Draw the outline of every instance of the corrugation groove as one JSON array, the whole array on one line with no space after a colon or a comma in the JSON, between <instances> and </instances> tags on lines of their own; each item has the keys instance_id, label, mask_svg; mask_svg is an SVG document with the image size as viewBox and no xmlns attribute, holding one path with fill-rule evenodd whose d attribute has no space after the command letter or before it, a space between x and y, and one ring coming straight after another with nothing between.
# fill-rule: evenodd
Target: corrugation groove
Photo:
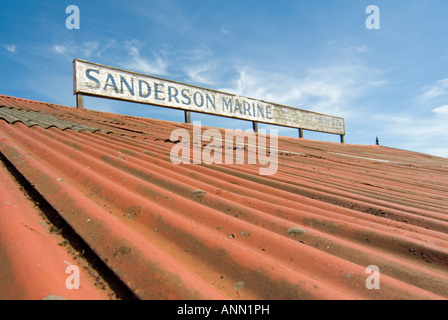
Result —
<instances>
[{"instance_id":1,"label":"corrugation groove","mask_svg":"<svg viewBox=\"0 0 448 320\"><path fill-rule=\"evenodd\" d=\"M87 154L91 154L91 150L85 150L89 153ZM39 129L36 130L43 131L45 130ZM54 160L50 160L53 162L54 162ZM58 138L58 140L59 140L59 139ZM48 148L48 145L47 146Z\"/></svg>"},{"instance_id":2,"label":"corrugation groove","mask_svg":"<svg viewBox=\"0 0 448 320\"><path fill-rule=\"evenodd\" d=\"M363 196L373 196L380 200L388 200L400 204L404 204L412 202L415 207L418 202L422 207L430 205L433 209L445 209L442 190L432 190L432 193L421 190L410 181L404 182L397 182L392 179L385 177L378 177L366 174L361 178L358 173L354 174L353 173L337 169L330 172L330 167L325 168L325 163L321 164L321 172L314 178L310 178L302 171L310 171L306 165L302 162L301 170L295 170L294 162L290 160L291 164L288 164L289 174L293 174L300 181L304 181L305 184L311 181L316 181L319 185L326 186L353 193L356 193ZM427 201L429 197L434 201L430 204ZM388 196L384 195L385 190ZM328 170L326 173L322 169ZM440 204L434 203L435 202L440 202ZM318 158L315 162L319 162Z\"/></svg>"},{"instance_id":3,"label":"corrugation groove","mask_svg":"<svg viewBox=\"0 0 448 320\"><path fill-rule=\"evenodd\" d=\"M81 131L83 130L91 132L94 132L100 129L94 129L87 126L81 125L65 120L61 120L53 116L44 113L26 110L10 109L4 107L0 107L0 119L4 119L10 123L14 123L19 121L30 127L31 126L38 125L45 128L54 127L64 130L69 128L76 131Z\"/></svg>"},{"instance_id":4,"label":"corrugation groove","mask_svg":"<svg viewBox=\"0 0 448 320\"><path fill-rule=\"evenodd\" d=\"M54 207L58 209L64 217L104 260L116 272L135 290L138 296L149 297L185 298L191 295L198 297L195 291L200 292L206 290L194 290L202 284L196 280L194 276L179 270L179 265L169 259L168 256L127 229L124 224L120 224L97 205L84 198L78 190L66 185L62 188L56 175L34 160L22 154L20 155L27 160L21 165L25 174L29 176L34 184L43 191L44 195ZM141 269L134 270L131 274L127 272L119 273L124 264L128 270L134 265L141 265ZM10 157L16 153L12 148L5 148L5 154ZM150 286L143 286L149 280L154 280ZM179 274L179 278L170 276L170 270L172 275ZM186 281L185 289L182 288L183 281ZM167 280L160 281L160 277ZM157 256L157 262L153 261ZM157 265L163 265L162 269ZM211 297L216 296L211 293ZM157 280L160 284L156 285Z\"/></svg>"},{"instance_id":5,"label":"corrugation groove","mask_svg":"<svg viewBox=\"0 0 448 320\"><path fill-rule=\"evenodd\" d=\"M66 238L51 230L58 227L51 224L49 220L44 219L41 211L42 203L37 204L31 201L31 196L25 191L20 190L14 176L9 173L10 167L9 163L5 163L4 157L0 154L0 213L0 281L1 285L0 296L1 300L20 299L34 300L47 299L114 299L115 296L93 270L79 255L80 251L74 251L72 246L67 250ZM65 283L67 277L66 270L68 264L77 264L80 269L80 276L82 280L82 287L78 290L67 290ZM27 188L22 183L20 187Z\"/></svg>"},{"instance_id":6,"label":"corrugation groove","mask_svg":"<svg viewBox=\"0 0 448 320\"><path fill-rule=\"evenodd\" d=\"M177 229L177 232L180 232L180 225ZM184 223L180 224L182 225L186 224ZM169 214L169 212L166 213ZM166 226L165 225L165 227L166 227ZM202 234L202 233L201 232L201 234ZM224 237L224 239L225 239L225 238Z\"/></svg>"},{"instance_id":7,"label":"corrugation groove","mask_svg":"<svg viewBox=\"0 0 448 320\"><path fill-rule=\"evenodd\" d=\"M29 128L21 123L8 124L0 120L0 148L17 169L28 178L103 260L140 298L153 299L193 298L274 299L448 299L448 222L447 218L448 160L410 152L374 146L345 145L279 137L278 172L271 176L259 176L259 165L174 165L170 160L170 151L175 144L169 140L172 129L183 128L192 133L192 125L89 111L0 97L0 105L31 109L108 132L89 133L38 127ZM381 272L381 290L367 290L365 286L367 265L379 265ZM292 226L306 231L300 234L287 233ZM244 160L255 156L245 147ZM216 154L221 157L225 149L221 147ZM207 144L203 141L199 147L203 149Z\"/></svg>"},{"instance_id":8,"label":"corrugation groove","mask_svg":"<svg viewBox=\"0 0 448 320\"><path fill-rule=\"evenodd\" d=\"M162 175L165 177L169 175L169 172L164 172ZM191 190L189 190L188 192L187 190L187 195L191 195ZM214 190L216 191L209 190L207 190L214 193L218 191ZM189 179L192 181L187 182L188 183L186 184L194 182L193 181L194 180ZM89 150L89 154L90 154L95 150L91 150L90 152ZM120 159L121 161L125 160L122 158L117 158ZM244 199L246 202L250 200L248 199ZM205 189L203 186L202 189ZM168 182L164 182L165 184ZM175 185L173 186L175 187L177 186ZM161 180L161 178L158 179ZM221 196L223 196L222 193ZM156 169L155 167L154 169ZM173 185L173 181L172 184Z\"/></svg>"}]
</instances>

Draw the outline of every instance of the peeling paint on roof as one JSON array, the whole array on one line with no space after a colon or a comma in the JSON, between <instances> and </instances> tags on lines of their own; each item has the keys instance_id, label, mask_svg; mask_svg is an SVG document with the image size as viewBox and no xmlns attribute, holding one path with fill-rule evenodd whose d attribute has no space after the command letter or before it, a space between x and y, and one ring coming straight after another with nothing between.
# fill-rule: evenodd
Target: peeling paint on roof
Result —
<instances>
[{"instance_id":1,"label":"peeling paint on roof","mask_svg":"<svg viewBox=\"0 0 448 320\"><path fill-rule=\"evenodd\" d=\"M100 130L95 132L62 130L56 127L28 126L22 122L0 120L0 153L53 208L96 255L137 298L148 299L448 299L448 159L380 146L368 146L332 143L279 136L279 168L275 175L259 176L257 165L173 165L169 156L173 143L168 143L172 129L183 128L192 131L192 125L77 109L0 95L0 107L29 110ZM12 279L7 287L0 285L2 295L12 297L20 269L5 266L3 259L0 264L7 271L0 276ZM380 289L367 289L368 266L377 266L381 272ZM0 224L0 247L16 254L8 260L13 265L24 256L3 238L7 231ZM10 199L1 192L0 204L7 206ZM38 250L43 244L36 242L28 245ZM33 290L44 292L42 283ZM52 292L65 298L64 292ZM8 214L3 209L0 214L4 217Z\"/></svg>"}]
</instances>

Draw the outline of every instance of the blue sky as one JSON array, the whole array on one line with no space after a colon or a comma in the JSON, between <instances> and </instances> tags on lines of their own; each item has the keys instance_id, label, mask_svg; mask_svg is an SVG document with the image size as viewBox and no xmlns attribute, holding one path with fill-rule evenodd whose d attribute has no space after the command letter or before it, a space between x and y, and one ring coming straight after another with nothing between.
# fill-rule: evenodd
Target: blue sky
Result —
<instances>
[{"instance_id":1,"label":"blue sky","mask_svg":"<svg viewBox=\"0 0 448 320\"><path fill-rule=\"evenodd\" d=\"M73 106L75 101L72 91L72 61L76 58L204 87L346 118L346 143L374 144L377 135L384 146L448 157L448 1L444 0L338 0L277 0L202 0L66 1L0 0L0 94ZM85 105L91 109L183 122L183 111L96 98L85 97ZM252 127L250 122L192 113L192 120L211 126L247 129ZM380 30L366 29L366 7L374 4L380 9ZM80 11L80 30L66 29L66 8L70 5L77 5ZM339 136L305 131L305 138L338 142ZM297 136L297 129L275 127L280 135ZM261 129L274 127L260 124Z\"/></svg>"}]
</instances>

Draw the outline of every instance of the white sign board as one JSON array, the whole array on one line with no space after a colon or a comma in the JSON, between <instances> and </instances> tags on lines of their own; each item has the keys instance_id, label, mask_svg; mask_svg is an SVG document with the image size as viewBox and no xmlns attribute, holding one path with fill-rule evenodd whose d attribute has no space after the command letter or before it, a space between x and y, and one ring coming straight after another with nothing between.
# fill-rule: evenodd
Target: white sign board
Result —
<instances>
[{"instance_id":1,"label":"white sign board","mask_svg":"<svg viewBox=\"0 0 448 320\"><path fill-rule=\"evenodd\" d=\"M334 134L345 135L345 126L343 118L326 115L254 99L204 88L114 68L75 59L73 63L74 77L74 94L81 94L128 101L209 114L263 123L303 129Z\"/></svg>"}]
</instances>

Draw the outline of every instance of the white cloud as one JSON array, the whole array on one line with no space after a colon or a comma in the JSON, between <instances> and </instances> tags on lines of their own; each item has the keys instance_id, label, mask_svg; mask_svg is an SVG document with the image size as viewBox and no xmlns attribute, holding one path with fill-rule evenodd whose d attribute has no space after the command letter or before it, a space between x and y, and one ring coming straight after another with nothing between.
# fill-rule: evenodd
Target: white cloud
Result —
<instances>
[{"instance_id":1,"label":"white cloud","mask_svg":"<svg viewBox=\"0 0 448 320\"><path fill-rule=\"evenodd\" d=\"M201 47L196 47L193 49L187 51L183 51L182 54L183 58L193 61L201 61L205 59L209 59L210 57L214 55L214 53L209 47L205 46L199 46Z\"/></svg>"},{"instance_id":2,"label":"white cloud","mask_svg":"<svg viewBox=\"0 0 448 320\"><path fill-rule=\"evenodd\" d=\"M140 49L138 48L139 42L137 41L126 42L126 48L129 54L132 58L132 60L122 64L126 68L137 71L150 74L163 75L168 75L167 68L168 64L160 55L155 52L152 52L153 58L151 61L140 56Z\"/></svg>"},{"instance_id":3,"label":"white cloud","mask_svg":"<svg viewBox=\"0 0 448 320\"><path fill-rule=\"evenodd\" d=\"M386 140L391 142L394 141L390 146L408 150L416 151L434 155L446 157L448 149L448 133L446 129L446 117L435 117L430 114L406 112L406 113L387 113L376 114L371 117L369 123L374 129L376 134L380 137L380 141ZM432 111L438 109L439 114L448 115L448 106L443 106Z\"/></svg>"},{"instance_id":4,"label":"white cloud","mask_svg":"<svg viewBox=\"0 0 448 320\"><path fill-rule=\"evenodd\" d=\"M432 85L430 86L425 87L425 92L417 98L418 101L422 103L426 102L434 98L444 95L448 92L448 78L446 78L438 81Z\"/></svg>"},{"instance_id":5,"label":"white cloud","mask_svg":"<svg viewBox=\"0 0 448 320\"><path fill-rule=\"evenodd\" d=\"M448 116L448 105L445 105L441 106L432 110L432 112L433 112L439 115Z\"/></svg>"},{"instance_id":6,"label":"white cloud","mask_svg":"<svg viewBox=\"0 0 448 320\"><path fill-rule=\"evenodd\" d=\"M210 72L211 66L208 64L204 64L196 66L183 68L192 82L210 85L213 85L213 81L209 78L211 77L206 75L207 74L207 72L209 76L212 72Z\"/></svg>"},{"instance_id":7,"label":"white cloud","mask_svg":"<svg viewBox=\"0 0 448 320\"><path fill-rule=\"evenodd\" d=\"M93 41L89 42L85 42L83 43L82 50L85 56L88 57L89 57L95 54L98 50L99 46L100 46L98 41Z\"/></svg>"},{"instance_id":8,"label":"white cloud","mask_svg":"<svg viewBox=\"0 0 448 320\"><path fill-rule=\"evenodd\" d=\"M53 48L56 53L61 54L66 54L67 50L66 46L62 45L54 45Z\"/></svg>"},{"instance_id":9,"label":"white cloud","mask_svg":"<svg viewBox=\"0 0 448 320\"><path fill-rule=\"evenodd\" d=\"M8 44L10 45L2 45L7 51L11 53L15 53L17 52L17 48L16 45L12 44Z\"/></svg>"},{"instance_id":10,"label":"white cloud","mask_svg":"<svg viewBox=\"0 0 448 320\"><path fill-rule=\"evenodd\" d=\"M443 147L441 148L435 148L429 149L426 153L437 156L442 157L448 158L448 148L443 148Z\"/></svg>"},{"instance_id":11,"label":"white cloud","mask_svg":"<svg viewBox=\"0 0 448 320\"><path fill-rule=\"evenodd\" d=\"M228 34L231 32L224 26L223 26L220 28L220 32L224 34Z\"/></svg>"},{"instance_id":12,"label":"white cloud","mask_svg":"<svg viewBox=\"0 0 448 320\"><path fill-rule=\"evenodd\" d=\"M215 57L215 53L207 45L201 45L191 49L174 52L170 52L163 56L170 55L171 59L170 60L173 65L175 65L187 75L189 81L200 84L205 84L209 86L214 86L217 78L219 78L220 71L224 69L219 66L219 63Z\"/></svg>"},{"instance_id":13,"label":"white cloud","mask_svg":"<svg viewBox=\"0 0 448 320\"><path fill-rule=\"evenodd\" d=\"M393 115L387 115L385 117L390 119L382 122L382 130L390 135L401 136L405 140L428 140L435 139L441 137L448 138L445 121L440 121L436 119L427 119L429 118L422 119L417 117L415 118L408 118L402 119L397 121Z\"/></svg>"},{"instance_id":14,"label":"white cloud","mask_svg":"<svg viewBox=\"0 0 448 320\"><path fill-rule=\"evenodd\" d=\"M358 46L353 48L358 52L363 52L361 53L367 52L369 51L369 47L368 49L367 45L362 45L364 46Z\"/></svg>"},{"instance_id":15,"label":"white cloud","mask_svg":"<svg viewBox=\"0 0 448 320\"><path fill-rule=\"evenodd\" d=\"M73 42L69 42L61 44L54 44L52 48L54 52L71 58L75 57L80 58L101 57L102 53L107 50L114 45L115 45L116 41L108 38L107 42L102 43L96 40L94 41L87 41L80 43Z\"/></svg>"},{"instance_id":16,"label":"white cloud","mask_svg":"<svg viewBox=\"0 0 448 320\"><path fill-rule=\"evenodd\" d=\"M277 72L269 72L247 67L240 70L238 77L234 82L233 88L226 88L220 90L235 93L239 95L291 106L347 118L359 113L359 106L356 102L364 95L368 93L376 87L383 85L388 82L382 78L379 71L362 66L348 63L328 67L309 69L304 76Z\"/></svg>"}]
</instances>

